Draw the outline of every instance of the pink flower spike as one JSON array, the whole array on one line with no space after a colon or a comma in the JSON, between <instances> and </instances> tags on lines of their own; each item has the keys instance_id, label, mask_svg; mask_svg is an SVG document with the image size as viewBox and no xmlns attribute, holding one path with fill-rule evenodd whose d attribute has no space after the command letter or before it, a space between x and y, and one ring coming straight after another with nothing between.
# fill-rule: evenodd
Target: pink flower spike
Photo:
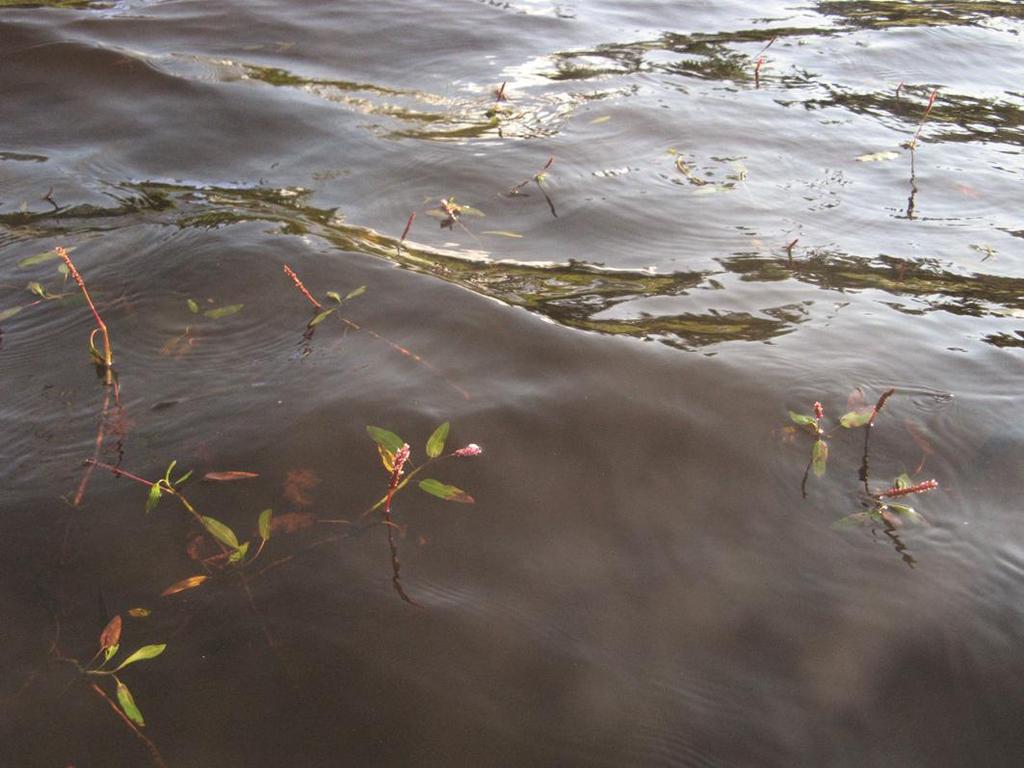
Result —
<instances>
[{"instance_id":1,"label":"pink flower spike","mask_svg":"<svg viewBox=\"0 0 1024 768\"><path fill-rule=\"evenodd\" d=\"M480 455L482 452L482 447L472 443L455 451L453 455L457 457L467 457Z\"/></svg>"},{"instance_id":2,"label":"pink flower spike","mask_svg":"<svg viewBox=\"0 0 1024 768\"><path fill-rule=\"evenodd\" d=\"M897 497L922 492L934 489L938 487L938 482L932 479L908 487L900 488L891 488L878 494L879 497Z\"/></svg>"},{"instance_id":3,"label":"pink flower spike","mask_svg":"<svg viewBox=\"0 0 1024 768\"><path fill-rule=\"evenodd\" d=\"M403 474L403 468L410 455L410 446L405 442L394 455L393 468L394 466L393 477L397 479L399 477Z\"/></svg>"},{"instance_id":4,"label":"pink flower spike","mask_svg":"<svg viewBox=\"0 0 1024 768\"><path fill-rule=\"evenodd\" d=\"M814 412L816 420L821 420L824 416L823 407L819 401L815 401L814 406Z\"/></svg>"}]
</instances>

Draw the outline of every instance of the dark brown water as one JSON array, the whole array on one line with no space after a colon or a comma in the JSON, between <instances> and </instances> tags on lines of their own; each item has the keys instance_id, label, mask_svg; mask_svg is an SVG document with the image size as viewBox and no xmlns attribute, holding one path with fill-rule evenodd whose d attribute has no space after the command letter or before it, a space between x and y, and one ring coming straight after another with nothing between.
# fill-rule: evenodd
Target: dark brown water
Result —
<instances>
[{"instance_id":1,"label":"dark brown water","mask_svg":"<svg viewBox=\"0 0 1024 768\"><path fill-rule=\"evenodd\" d=\"M151 766L153 757L112 709L65 657L87 663L109 618L123 616L120 659L142 644L167 643L164 654L118 673L146 719L144 731L169 766L910 766L1019 765L1024 759L1024 544L1020 373L1024 372L1023 6L1007 2L710 3L511 0L507 2L0 2L0 598L0 765ZM195 589L161 598L168 585L205 571L186 551L200 529L170 497L145 514L146 487L96 470L77 509L72 503L102 421L106 431L99 458L154 481L172 459L197 474L181 489L196 507L253 541L260 509L316 523L293 533L276 532L244 577L222 572ZM472 493L475 505L446 503L409 486L393 502L404 602L393 588L387 526L352 526L389 484L365 425L397 431L421 463L427 436L450 419L449 449L475 441L484 455L445 461L435 476ZM833 431L826 475L803 478L814 441L786 416L824 403L826 431L862 396L868 405L895 386L870 435L868 491L886 490L902 472L940 488L906 498L925 522L834 528L839 519L877 509L860 478L865 428ZM102 417L105 389L87 356L93 317L53 260L19 262L67 246L111 331L123 410ZM303 338L310 308L281 270L287 262L317 297L367 288ZM449 195L484 212L443 227L427 214ZM246 482L200 482L207 471L258 472ZM933 89L939 92L912 153L909 147ZM410 212L419 212L402 249L397 245Z\"/></svg>"}]
</instances>

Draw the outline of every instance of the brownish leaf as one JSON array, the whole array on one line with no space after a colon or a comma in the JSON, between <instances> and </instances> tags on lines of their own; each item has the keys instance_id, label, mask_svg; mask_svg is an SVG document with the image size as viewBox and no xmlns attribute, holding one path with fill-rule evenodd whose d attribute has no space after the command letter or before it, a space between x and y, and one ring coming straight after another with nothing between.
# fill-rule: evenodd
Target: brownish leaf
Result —
<instances>
[{"instance_id":1,"label":"brownish leaf","mask_svg":"<svg viewBox=\"0 0 1024 768\"><path fill-rule=\"evenodd\" d=\"M119 644L122 630L122 620L120 615L115 615L107 624L101 633L99 639L100 649L102 650Z\"/></svg>"},{"instance_id":2,"label":"brownish leaf","mask_svg":"<svg viewBox=\"0 0 1024 768\"><path fill-rule=\"evenodd\" d=\"M865 407L865 403L863 390L859 387L857 387L849 393L847 404L847 410L850 411L856 410Z\"/></svg>"},{"instance_id":3,"label":"brownish leaf","mask_svg":"<svg viewBox=\"0 0 1024 768\"><path fill-rule=\"evenodd\" d=\"M284 534L291 533L310 527L315 524L316 518L313 514L305 512L294 512L274 516L271 521L270 527L271 533L280 533Z\"/></svg>"},{"instance_id":4,"label":"brownish leaf","mask_svg":"<svg viewBox=\"0 0 1024 768\"><path fill-rule=\"evenodd\" d=\"M168 596L197 587L207 580L209 576L203 575L196 575L177 582L166 589L161 594L161 596Z\"/></svg>"},{"instance_id":5,"label":"brownish leaf","mask_svg":"<svg viewBox=\"0 0 1024 768\"><path fill-rule=\"evenodd\" d=\"M240 480L253 479L259 477L258 473L243 471L217 471L215 472L209 472L204 475L203 479L207 481L227 482Z\"/></svg>"},{"instance_id":6,"label":"brownish leaf","mask_svg":"<svg viewBox=\"0 0 1024 768\"><path fill-rule=\"evenodd\" d=\"M190 539L186 547L186 553L190 560L198 560L202 559L202 548L205 538L199 535L193 535Z\"/></svg>"},{"instance_id":7,"label":"brownish leaf","mask_svg":"<svg viewBox=\"0 0 1024 768\"><path fill-rule=\"evenodd\" d=\"M927 455L931 455L935 452L929 441L925 438L916 424L909 420L905 420L903 425L914 441L923 453Z\"/></svg>"},{"instance_id":8,"label":"brownish leaf","mask_svg":"<svg viewBox=\"0 0 1024 768\"><path fill-rule=\"evenodd\" d=\"M284 498L297 506L307 506L312 503L312 499L306 493L319 484L320 480L316 473L308 469L292 469L287 472L284 488Z\"/></svg>"}]
</instances>

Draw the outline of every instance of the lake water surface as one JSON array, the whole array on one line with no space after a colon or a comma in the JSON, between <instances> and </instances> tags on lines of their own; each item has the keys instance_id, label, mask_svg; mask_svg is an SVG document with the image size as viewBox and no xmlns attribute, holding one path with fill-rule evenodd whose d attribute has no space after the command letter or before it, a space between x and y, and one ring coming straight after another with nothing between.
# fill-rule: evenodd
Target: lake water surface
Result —
<instances>
[{"instance_id":1,"label":"lake water surface","mask_svg":"<svg viewBox=\"0 0 1024 768\"><path fill-rule=\"evenodd\" d=\"M1024 213L1024 5L1010 2L748 2L473 0L0 2L0 764L12 766L1006 766L1024 763L1024 471ZM390 525L372 507L390 484L367 424L393 431L412 444L410 472L424 463L427 437L449 420L446 452L474 442L483 455L441 459L394 496ZM226 565L209 535L168 492L148 514L146 485L82 462L92 458L154 483L174 459L186 500L251 544L240 565ZM112 616L124 627L111 669L142 645L167 644L164 653L119 671L147 725L117 715L114 677L82 674ZM52 253L69 251L111 333L120 404L88 358L93 316ZM471 493L474 504L446 502L415 487L426 476ZM330 314L307 330L315 311L282 270L286 263ZM829 459L812 467L813 415L818 400ZM933 491L884 497L886 489L935 479ZM263 546L256 519L268 507L276 523ZM854 424L894 387L870 429ZM226 470L258 475L223 483L202 478ZM207 581L165 597L160 593L194 575Z\"/></svg>"}]
</instances>

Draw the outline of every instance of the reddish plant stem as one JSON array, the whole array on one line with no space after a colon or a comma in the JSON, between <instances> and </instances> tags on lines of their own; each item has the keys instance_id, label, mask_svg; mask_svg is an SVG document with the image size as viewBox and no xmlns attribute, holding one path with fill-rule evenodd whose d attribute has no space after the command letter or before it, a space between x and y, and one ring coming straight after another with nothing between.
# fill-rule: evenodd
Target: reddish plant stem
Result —
<instances>
[{"instance_id":1,"label":"reddish plant stem","mask_svg":"<svg viewBox=\"0 0 1024 768\"><path fill-rule=\"evenodd\" d=\"M91 459L87 459L85 463L105 470L117 477L123 477L151 488L155 483L146 479L115 466ZM183 495L175 489L162 485L160 490L175 497L196 521L204 531L208 531L201 515ZM224 554L231 554L231 550L211 534L211 537Z\"/></svg>"},{"instance_id":2,"label":"reddish plant stem","mask_svg":"<svg viewBox=\"0 0 1024 768\"><path fill-rule=\"evenodd\" d=\"M82 501L90 478L95 468L95 462L99 460L99 456L101 451L104 439L110 399L110 388L105 390L105 396L98 429L95 442L94 451L92 459L93 463L89 464L83 474L73 500L73 506L78 507Z\"/></svg>"},{"instance_id":3,"label":"reddish plant stem","mask_svg":"<svg viewBox=\"0 0 1024 768\"><path fill-rule=\"evenodd\" d=\"M300 292L314 307L318 312L323 311L323 307L312 295L306 288L302 282L293 270L289 266L285 264L283 270L292 280L296 287Z\"/></svg>"},{"instance_id":4,"label":"reddish plant stem","mask_svg":"<svg viewBox=\"0 0 1024 768\"><path fill-rule=\"evenodd\" d=\"M107 327L90 296L84 280L73 263L67 250L58 246L55 250L67 267L72 278L81 290L92 313L98 328L103 338L104 352L103 364L105 369L105 382L108 386L113 384L113 366L112 351Z\"/></svg>"},{"instance_id":5,"label":"reddish plant stem","mask_svg":"<svg viewBox=\"0 0 1024 768\"><path fill-rule=\"evenodd\" d=\"M497 90L495 94L496 100L498 102L508 101L505 95L506 84L508 84L505 80Z\"/></svg>"},{"instance_id":6,"label":"reddish plant stem","mask_svg":"<svg viewBox=\"0 0 1024 768\"><path fill-rule=\"evenodd\" d=\"M401 584L400 577L400 563L398 555L398 547L394 532L396 526L391 517L391 504L395 491L399 487L404 465L409 456L409 444L404 444L395 455L393 469L389 481L382 517L382 521L386 527L393 574L392 581L395 590L403 600L411 604L416 604L407 594Z\"/></svg>"},{"instance_id":7,"label":"reddish plant stem","mask_svg":"<svg viewBox=\"0 0 1024 768\"><path fill-rule=\"evenodd\" d=\"M108 695L95 683L91 683L90 686L94 692L106 702L125 725L146 748L149 753L154 765L160 768L168 768L155 744L139 730Z\"/></svg>"},{"instance_id":8,"label":"reddish plant stem","mask_svg":"<svg viewBox=\"0 0 1024 768\"><path fill-rule=\"evenodd\" d=\"M414 210L409 216L406 224L399 241L399 248L405 240L417 215Z\"/></svg>"},{"instance_id":9,"label":"reddish plant stem","mask_svg":"<svg viewBox=\"0 0 1024 768\"><path fill-rule=\"evenodd\" d=\"M915 150L917 145L917 141L922 130L925 121L929 115L937 98L937 90L933 89L930 94L924 114L922 116L911 143L911 149Z\"/></svg>"}]
</instances>

